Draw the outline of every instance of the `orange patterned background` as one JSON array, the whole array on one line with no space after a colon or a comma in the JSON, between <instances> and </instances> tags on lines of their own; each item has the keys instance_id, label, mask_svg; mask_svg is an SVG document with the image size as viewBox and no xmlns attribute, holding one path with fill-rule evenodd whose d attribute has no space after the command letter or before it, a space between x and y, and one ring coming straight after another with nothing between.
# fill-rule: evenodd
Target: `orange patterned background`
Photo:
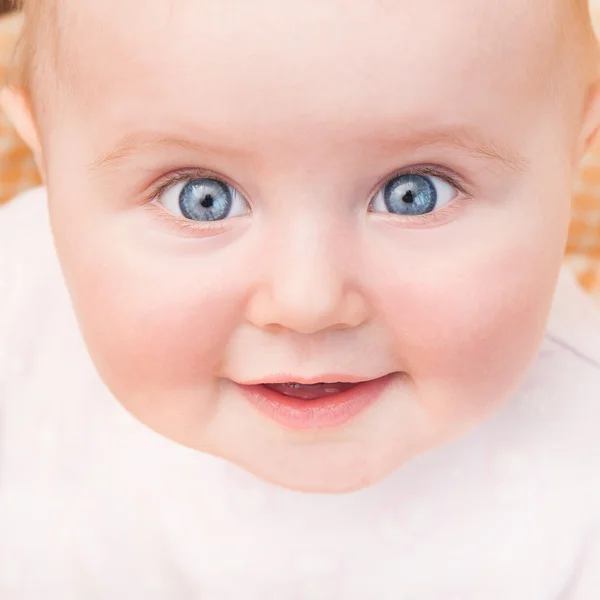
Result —
<instances>
[{"instance_id":1,"label":"orange patterned background","mask_svg":"<svg viewBox=\"0 0 600 600\"><path fill-rule=\"evenodd\" d=\"M574 188L573 207L573 216L566 256L566 260L575 271L582 286L600 303L600 136L584 160ZM5 116L0 111L0 203L6 202L21 190L41 183L33 159L10 125ZM11 58L13 46L21 25L21 16L17 13L0 18L0 80ZM600 27L600 8L596 22Z\"/></svg>"},{"instance_id":2,"label":"orange patterned background","mask_svg":"<svg viewBox=\"0 0 600 600\"><path fill-rule=\"evenodd\" d=\"M20 191L40 183L40 179L34 164L33 158L8 121L4 113L0 110L0 203L6 202ZM11 61L13 47L21 25L21 16L17 14L11 14L0 18L0 78L3 79L4 71Z\"/></svg>"}]
</instances>

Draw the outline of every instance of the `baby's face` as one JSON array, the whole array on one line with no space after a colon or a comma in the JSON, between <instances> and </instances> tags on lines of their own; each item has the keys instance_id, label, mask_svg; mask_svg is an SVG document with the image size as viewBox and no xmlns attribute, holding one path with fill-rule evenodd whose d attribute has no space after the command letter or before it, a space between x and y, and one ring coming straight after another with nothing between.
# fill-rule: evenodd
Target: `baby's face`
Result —
<instances>
[{"instance_id":1,"label":"baby's face","mask_svg":"<svg viewBox=\"0 0 600 600\"><path fill-rule=\"evenodd\" d=\"M223 457L277 484L316 492L353 490L374 483L416 455L466 432L506 401L522 381L541 341L567 234L574 118L542 84L552 61L552 34L538 24L541 14L519 0L496 2L473 0L323 1L147 0L140 12L138 0L112 0L67 8L62 52L70 62L42 129L53 228L66 279L92 357L113 394L141 421L172 440ZM283 382L330 383L316 388L248 386ZM366 382L345 392L335 382Z\"/></svg>"}]
</instances>

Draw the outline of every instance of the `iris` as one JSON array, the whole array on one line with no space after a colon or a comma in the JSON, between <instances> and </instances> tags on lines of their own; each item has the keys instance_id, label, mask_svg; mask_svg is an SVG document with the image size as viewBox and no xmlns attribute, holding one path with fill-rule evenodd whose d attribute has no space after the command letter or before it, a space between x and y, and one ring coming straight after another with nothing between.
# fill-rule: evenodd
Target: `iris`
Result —
<instances>
[{"instance_id":1,"label":"iris","mask_svg":"<svg viewBox=\"0 0 600 600\"><path fill-rule=\"evenodd\" d=\"M184 217L192 220L201 221L216 221L224 219L229 215L232 205L232 195L229 186L215 179L203 178L191 180L184 186L180 193L179 200L179 206Z\"/></svg>"},{"instance_id":2,"label":"iris","mask_svg":"<svg viewBox=\"0 0 600 600\"><path fill-rule=\"evenodd\" d=\"M438 194L435 186L431 179L425 176L409 174L400 176L390 181L385 187L383 191L383 199L387 209L392 213L400 215L421 215L432 211L436 207Z\"/></svg>"}]
</instances>

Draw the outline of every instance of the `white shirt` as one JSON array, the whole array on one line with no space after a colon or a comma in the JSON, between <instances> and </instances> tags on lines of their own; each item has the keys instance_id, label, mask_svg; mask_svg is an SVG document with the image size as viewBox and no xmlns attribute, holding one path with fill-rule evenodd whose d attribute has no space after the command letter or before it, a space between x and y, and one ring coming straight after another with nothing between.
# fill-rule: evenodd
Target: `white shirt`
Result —
<instances>
[{"instance_id":1,"label":"white shirt","mask_svg":"<svg viewBox=\"0 0 600 600\"><path fill-rule=\"evenodd\" d=\"M336 600L600 600L600 315L565 267L561 275L546 338L521 390L499 413L463 439L418 457L380 484L358 493L338 496L306 495L276 488L221 460L171 443L137 423L111 396L96 373L83 344L59 268L50 233L44 189L30 191L0 210L0 599L5 600Z\"/></svg>"}]
</instances>

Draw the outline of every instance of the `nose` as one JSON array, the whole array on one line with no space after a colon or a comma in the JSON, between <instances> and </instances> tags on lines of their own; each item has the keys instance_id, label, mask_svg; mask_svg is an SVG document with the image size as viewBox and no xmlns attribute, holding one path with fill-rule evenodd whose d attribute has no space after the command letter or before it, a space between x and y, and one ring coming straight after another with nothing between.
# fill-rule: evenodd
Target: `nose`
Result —
<instances>
[{"instance_id":1,"label":"nose","mask_svg":"<svg viewBox=\"0 0 600 600\"><path fill-rule=\"evenodd\" d=\"M260 273L262 281L248 302L247 320L256 327L276 332L286 330L304 334L314 334L319 332L357 327L367 319L368 311L366 300L360 292L359 282L351 274L350 266L353 261L344 256L344 245L338 236L308 223L297 223L280 234L273 246L267 248Z\"/></svg>"}]
</instances>

